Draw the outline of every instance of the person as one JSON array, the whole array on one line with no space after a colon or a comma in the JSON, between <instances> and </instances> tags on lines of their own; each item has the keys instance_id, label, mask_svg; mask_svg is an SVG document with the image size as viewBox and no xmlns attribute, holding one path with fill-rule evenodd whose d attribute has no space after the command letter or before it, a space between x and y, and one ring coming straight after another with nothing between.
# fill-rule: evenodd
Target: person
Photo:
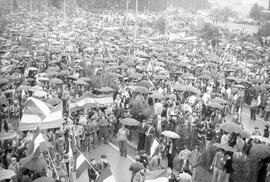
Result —
<instances>
[{"instance_id":1,"label":"person","mask_svg":"<svg viewBox=\"0 0 270 182\"><path fill-rule=\"evenodd\" d=\"M148 122L148 126L145 134L146 136L145 141L145 145L144 147L147 154L148 155L150 155L150 150L152 143L153 137L155 133L155 129L152 124L152 122L150 119Z\"/></svg>"},{"instance_id":2,"label":"person","mask_svg":"<svg viewBox=\"0 0 270 182\"><path fill-rule=\"evenodd\" d=\"M145 134L147 130L146 120L143 120L142 123L140 123L138 127L139 127L139 139L138 143L137 150L138 151L144 150L145 142L146 135Z\"/></svg>"},{"instance_id":3,"label":"person","mask_svg":"<svg viewBox=\"0 0 270 182\"><path fill-rule=\"evenodd\" d=\"M136 173L132 181L133 182L144 182L145 180L145 169L144 168L142 169L138 172Z\"/></svg>"},{"instance_id":4,"label":"person","mask_svg":"<svg viewBox=\"0 0 270 182\"><path fill-rule=\"evenodd\" d=\"M210 170L213 170L212 182L221 182L223 175L223 171L225 163L224 156L225 158L224 153L225 152L221 149L219 149L215 155L211 165L210 168Z\"/></svg>"},{"instance_id":5,"label":"person","mask_svg":"<svg viewBox=\"0 0 270 182\"><path fill-rule=\"evenodd\" d=\"M261 136L261 132L260 132L258 127L257 126L254 128L254 132L253 130L252 135L257 135Z\"/></svg>"},{"instance_id":6,"label":"person","mask_svg":"<svg viewBox=\"0 0 270 182\"><path fill-rule=\"evenodd\" d=\"M189 171L187 167L185 167L184 166L183 171L182 173L178 175L177 180L180 182L192 182L192 176L188 173Z\"/></svg>"},{"instance_id":7,"label":"person","mask_svg":"<svg viewBox=\"0 0 270 182\"><path fill-rule=\"evenodd\" d=\"M174 153L175 155L174 150L174 145L172 139L169 138L168 145L167 143L166 150L166 156L168 160L168 167L173 168L173 165Z\"/></svg>"},{"instance_id":8,"label":"person","mask_svg":"<svg viewBox=\"0 0 270 182\"><path fill-rule=\"evenodd\" d=\"M140 156L136 156L136 161L130 165L129 170L130 171L132 172L131 181L132 182L135 175L137 173L142 169L144 169L144 165L140 162L141 158L140 160Z\"/></svg>"},{"instance_id":9,"label":"person","mask_svg":"<svg viewBox=\"0 0 270 182\"><path fill-rule=\"evenodd\" d=\"M259 104L260 106L261 101L261 97L260 94L257 98L253 98L252 101L250 108L250 120L252 121L256 121L256 115Z\"/></svg>"},{"instance_id":10,"label":"person","mask_svg":"<svg viewBox=\"0 0 270 182\"><path fill-rule=\"evenodd\" d=\"M162 158L160 151L159 153L152 158L150 159L149 164L149 169L150 171L161 170L163 168L161 164Z\"/></svg>"},{"instance_id":11,"label":"person","mask_svg":"<svg viewBox=\"0 0 270 182\"><path fill-rule=\"evenodd\" d=\"M181 169L182 172L185 166L186 167L188 159L189 159L191 152L187 147L188 146L184 145L184 149L179 153L179 159L183 161Z\"/></svg>"},{"instance_id":12,"label":"person","mask_svg":"<svg viewBox=\"0 0 270 182\"><path fill-rule=\"evenodd\" d=\"M267 123L265 126L263 137L269 138L269 125Z\"/></svg>"},{"instance_id":13,"label":"person","mask_svg":"<svg viewBox=\"0 0 270 182\"><path fill-rule=\"evenodd\" d=\"M168 180L169 178L168 182L177 182L177 180L175 174L173 173L171 168L169 166L167 169Z\"/></svg>"},{"instance_id":14,"label":"person","mask_svg":"<svg viewBox=\"0 0 270 182\"><path fill-rule=\"evenodd\" d=\"M127 130L124 124L123 124L121 128L119 130L117 135L119 143L119 147L120 155L121 156L127 157L127 144L129 132L128 129Z\"/></svg>"},{"instance_id":15,"label":"person","mask_svg":"<svg viewBox=\"0 0 270 182\"><path fill-rule=\"evenodd\" d=\"M266 105L264 111L264 121L267 122L269 121L270 111L270 97L268 97L266 103Z\"/></svg>"},{"instance_id":16,"label":"person","mask_svg":"<svg viewBox=\"0 0 270 182\"><path fill-rule=\"evenodd\" d=\"M198 145L196 145L194 150L192 151L190 156L189 161L190 166L189 169L192 173L192 182L196 182L198 177L198 167L200 164L200 160L201 154L200 149Z\"/></svg>"},{"instance_id":17,"label":"person","mask_svg":"<svg viewBox=\"0 0 270 182\"><path fill-rule=\"evenodd\" d=\"M95 159L96 158L92 158L90 159L91 167L88 168L88 172L89 180L90 182L94 182L96 179L98 175L97 171L98 169L97 170L98 165L97 167L97 163Z\"/></svg>"},{"instance_id":18,"label":"person","mask_svg":"<svg viewBox=\"0 0 270 182\"><path fill-rule=\"evenodd\" d=\"M97 169L100 174L101 172L102 171L107 167L110 167L110 165L107 160L107 156L105 154L101 154L100 161L101 162L97 163Z\"/></svg>"},{"instance_id":19,"label":"person","mask_svg":"<svg viewBox=\"0 0 270 182\"><path fill-rule=\"evenodd\" d=\"M11 178L13 182L18 182L19 178L19 164L16 159L15 157L11 157L11 163L8 167L8 169L9 169L15 172L16 175L15 176Z\"/></svg>"},{"instance_id":20,"label":"person","mask_svg":"<svg viewBox=\"0 0 270 182\"><path fill-rule=\"evenodd\" d=\"M233 162L232 157L232 152L226 152L225 155L225 161L226 161L224 166L223 173L223 182L229 182L230 174L234 172L234 170L232 166Z\"/></svg>"}]
</instances>

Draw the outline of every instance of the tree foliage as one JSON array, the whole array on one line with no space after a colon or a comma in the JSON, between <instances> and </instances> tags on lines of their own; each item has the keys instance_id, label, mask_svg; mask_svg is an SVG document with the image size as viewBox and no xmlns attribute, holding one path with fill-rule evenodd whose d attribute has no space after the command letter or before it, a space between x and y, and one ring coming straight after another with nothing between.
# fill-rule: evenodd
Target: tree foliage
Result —
<instances>
[{"instance_id":1,"label":"tree foliage","mask_svg":"<svg viewBox=\"0 0 270 182\"><path fill-rule=\"evenodd\" d=\"M207 40L215 40L219 38L220 34L219 28L208 22L206 23L204 23L201 28L200 31L202 38L206 39Z\"/></svg>"},{"instance_id":2,"label":"tree foliage","mask_svg":"<svg viewBox=\"0 0 270 182\"><path fill-rule=\"evenodd\" d=\"M266 36L270 36L270 22L266 22L268 23L263 24L260 28L258 33L263 36L268 37Z\"/></svg>"},{"instance_id":3,"label":"tree foliage","mask_svg":"<svg viewBox=\"0 0 270 182\"><path fill-rule=\"evenodd\" d=\"M216 8L211 11L209 17L210 15L210 17L214 23L221 22L225 23L229 21L230 18L236 18L238 17L238 13L237 12L232 10L232 9L228 7L223 7L225 8Z\"/></svg>"},{"instance_id":4,"label":"tree foliage","mask_svg":"<svg viewBox=\"0 0 270 182\"><path fill-rule=\"evenodd\" d=\"M262 11L260 6L256 3L255 3L251 9L249 14L250 18L255 19L253 20L259 21L262 15Z\"/></svg>"}]
</instances>

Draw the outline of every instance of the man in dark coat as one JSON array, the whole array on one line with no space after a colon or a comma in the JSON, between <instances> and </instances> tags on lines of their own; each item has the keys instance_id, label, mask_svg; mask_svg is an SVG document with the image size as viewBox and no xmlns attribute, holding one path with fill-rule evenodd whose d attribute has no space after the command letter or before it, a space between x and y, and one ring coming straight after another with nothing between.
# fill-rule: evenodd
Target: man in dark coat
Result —
<instances>
[{"instance_id":1,"label":"man in dark coat","mask_svg":"<svg viewBox=\"0 0 270 182\"><path fill-rule=\"evenodd\" d=\"M141 124L139 126L139 139L137 149L139 151L146 149L144 147L145 143L145 139L146 135L145 134L147 130L146 120L143 120Z\"/></svg>"},{"instance_id":2,"label":"man in dark coat","mask_svg":"<svg viewBox=\"0 0 270 182\"><path fill-rule=\"evenodd\" d=\"M139 161L141 160L140 156L136 156L136 162L132 163L129 168L129 171L133 172L132 173L131 182L132 182L134 177L136 173L140 171L142 169L144 169L144 165Z\"/></svg>"}]
</instances>

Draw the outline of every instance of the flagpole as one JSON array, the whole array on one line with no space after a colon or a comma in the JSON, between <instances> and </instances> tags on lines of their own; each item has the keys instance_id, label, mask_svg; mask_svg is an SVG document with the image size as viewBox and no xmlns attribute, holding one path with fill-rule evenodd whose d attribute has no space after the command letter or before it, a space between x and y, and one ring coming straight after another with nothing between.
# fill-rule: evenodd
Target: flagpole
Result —
<instances>
[{"instance_id":1,"label":"flagpole","mask_svg":"<svg viewBox=\"0 0 270 182\"><path fill-rule=\"evenodd\" d=\"M59 179L59 176L56 169L50 154L50 153L48 149L47 150L49 157L50 160L52 164L54 171L56 175L57 179Z\"/></svg>"},{"instance_id":2,"label":"flagpole","mask_svg":"<svg viewBox=\"0 0 270 182\"><path fill-rule=\"evenodd\" d=\"M95 173L98 172L98 173L100 172L96 170L92 165L87 159L86 156L85 158L87 162L94 171ZM79 153L83 155L83 153L81 153L81 152L77 147L77 151L79 151Z\"/></svg>"}]
</instances>

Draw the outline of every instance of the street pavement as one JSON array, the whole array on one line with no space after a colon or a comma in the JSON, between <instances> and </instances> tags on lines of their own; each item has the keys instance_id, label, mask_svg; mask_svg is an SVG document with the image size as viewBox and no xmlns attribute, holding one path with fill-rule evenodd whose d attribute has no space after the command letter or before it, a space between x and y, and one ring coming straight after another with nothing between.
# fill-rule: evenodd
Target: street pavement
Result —
<instances>
[{"instance_id":1,"label":"street pavement","mask_svg":"<svg viewBox=\"0 0 270 182\"><path fill-rule=\"evenodd\" d=\"M92 151L85 154L86 157L89 161L91 157L92 158L95 158L97 161L97 163L100 159L101 154L105 154L107 157L108 163L110 164L111 168L111 170L116 180L116 182L129 182L131 178L131 171L129 171L129 169L130 165L134 162L133 158L131 158L128 154L128 157L121 157L119 153L118 149L114 144L110 143L111 144L102 144L98 145L96 149L92 150Z\"/></svg>"},{"instance_id":2,"label":"street pavement","mask_svg":"<svg viewBox=\"0 0 270 182\"><path fill-rule=\"evenodd\" d=\"M102 144L98 145L96 149L95 149L90 152L85 153L86 158L90 161L90 158L95 158L98 162L100 159L101 154L105 154L109 163L110 164L113 175L115 176L116 182L129 182L131 178L131 173L129 169L130 164L134 162L135 157L136 153L136 149L130 146L128 146L128 156L127 158L123 157L121 157L118 150L117 141L113 141L112 143L106 144ZM250 133L254 131L255 126L259 127L260 130L263 134L264 125L266 124L262 118L257 115L256 122L250 121L250 112L249 108L245 107L243 107L242 117L242 121L244 129ZM226 121L230 121L232 117L232 115L230 115L226 117ZM86 175L88 174L84 172L84 179L87 179Z\"/></svg>"},{"instance_id":3,"label":"street pavement","mask_svg":"<svg viewBox=\"0 0 270 182\"><path fill-rule=\"evenodd\" d=\"M255 127L257 126L262 134L263 134L264 127L266 123L270 124L270 122L267 122L267 123L263 120L264 119L259 116L262 114L256 115L256 121L250 121L250 108L246 107L243 107L242 116L242 123L244 128L247 132L251 133L253 132ZM232 116L230 115L226 117L226 120L229 121L231 120Z\"/></svg>"}]
</instances>

